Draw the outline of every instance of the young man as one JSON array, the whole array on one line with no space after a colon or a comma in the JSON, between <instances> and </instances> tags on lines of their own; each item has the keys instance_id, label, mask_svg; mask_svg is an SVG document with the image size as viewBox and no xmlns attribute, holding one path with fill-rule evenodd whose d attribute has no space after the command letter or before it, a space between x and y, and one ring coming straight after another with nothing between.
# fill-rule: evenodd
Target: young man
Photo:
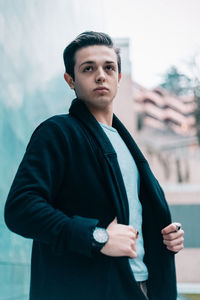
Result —
<instances>
[{"instance_id":1,"label":"young man","mask_svg":"<svg viewBox=\"0 0 200 300\"><path fill-rule=\"evenodd\" d=\"M45 121L34 131L9 193L5 209L5 218L7 226L13 231L25 237L33 239L30 300L76 300L80 299L93 300L142 300L146 299L163 300L176 300L176 284L174 260L174 254L183 248L183 232L178 223L171 223L170 213L161 187L153 175L146 160L130 135L123 125L113 113L113 101L116 95L121 76L121 63L118 49L114 48L112 41L108 35L95 32L84 32L65 48L64 59L66 70L64 77L69 86L75 91L77 98L73 101L68 114L53 117Z\"/></svg>"}]
</instances>

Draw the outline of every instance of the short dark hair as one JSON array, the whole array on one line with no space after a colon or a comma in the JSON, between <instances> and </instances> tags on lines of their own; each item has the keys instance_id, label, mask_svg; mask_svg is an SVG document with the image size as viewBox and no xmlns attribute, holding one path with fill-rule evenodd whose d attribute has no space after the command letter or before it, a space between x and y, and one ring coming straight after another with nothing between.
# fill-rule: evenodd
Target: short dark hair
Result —
<instances>
[{"instance_id":1,"label":"short dark hair","mask_svg":"<svg viewBox=\"0 0 200 300\"><path fill-rule=\"evenodd\" d=\"M113 42L110 36L107 34L100 32L89 31L85 31L79 35L64 49L63 56L66 74L67 73L74 79L75 54L75 53L82 48L84 48L90 46L99 45L106 46L110 48L113 48L117 56L118 67L118 71L120 74L121 70L121 64L120 49L115 47Z\"/></svg>"}]
</instances>

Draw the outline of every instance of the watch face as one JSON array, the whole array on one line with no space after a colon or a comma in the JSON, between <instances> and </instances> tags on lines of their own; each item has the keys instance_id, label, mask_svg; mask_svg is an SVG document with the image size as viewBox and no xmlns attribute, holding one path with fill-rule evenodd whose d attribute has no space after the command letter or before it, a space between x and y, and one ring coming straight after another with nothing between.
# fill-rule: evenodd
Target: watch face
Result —
<instances>
[{"instance_id":1,"label":"watch face","mask_svg":"<svg viewBox=\"0 0 200 300\"><path fill-rule=\"evenodd\" d=\"M108 235L107 231L103 228L98 228L98 227L94 230L93 235L94 239L99 243L106 243L108 239Z\"/></svg>"}]
</instances>

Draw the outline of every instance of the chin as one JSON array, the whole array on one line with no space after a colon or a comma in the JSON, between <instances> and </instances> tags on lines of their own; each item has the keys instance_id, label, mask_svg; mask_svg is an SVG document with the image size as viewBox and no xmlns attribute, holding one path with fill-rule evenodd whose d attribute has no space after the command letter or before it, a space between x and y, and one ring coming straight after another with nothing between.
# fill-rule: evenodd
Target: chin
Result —
<instances>
[{"instance_id":1,"label":"chin","mask_svg":"<svg viewBox=\"0 0 200 300\"><path fill-rule=\"evenodd\" d=\"M104 109L110 106L111 104L112 106L113 98L102 96L103 97L98 97L91 99L80 98L82 100L83 100L88 107L92 107L96 109Z\"/></svg>"},{"instance_id":2,"label":"chin","mask_svg":"<svg viewBox=\"0 0 200 300\"><path fill-rule=\"evenodd\" d=\"M98 106L103 107L105 107L109 105L113 102L113 99L103 98L99 98L101 99L97 99L95 102Z\"/></svg>"}]
</instances>

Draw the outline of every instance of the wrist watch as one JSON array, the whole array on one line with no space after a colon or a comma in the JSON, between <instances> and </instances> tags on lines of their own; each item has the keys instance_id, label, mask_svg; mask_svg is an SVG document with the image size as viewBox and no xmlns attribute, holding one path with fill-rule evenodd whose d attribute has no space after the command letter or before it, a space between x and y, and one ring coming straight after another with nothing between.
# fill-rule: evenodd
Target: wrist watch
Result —
<instances>
[{"instance_id":1,"label":"wrist watch","mask_svg":"<svg viewBox=\"0 0 200 300\"><path fill-rule=\"evenodd\" d=\"M92 246L95 251L99 252L107 242L109 237L107 232L106 229L99 227L95 227L92 234Z\"/></svg>"}]
</instances>

